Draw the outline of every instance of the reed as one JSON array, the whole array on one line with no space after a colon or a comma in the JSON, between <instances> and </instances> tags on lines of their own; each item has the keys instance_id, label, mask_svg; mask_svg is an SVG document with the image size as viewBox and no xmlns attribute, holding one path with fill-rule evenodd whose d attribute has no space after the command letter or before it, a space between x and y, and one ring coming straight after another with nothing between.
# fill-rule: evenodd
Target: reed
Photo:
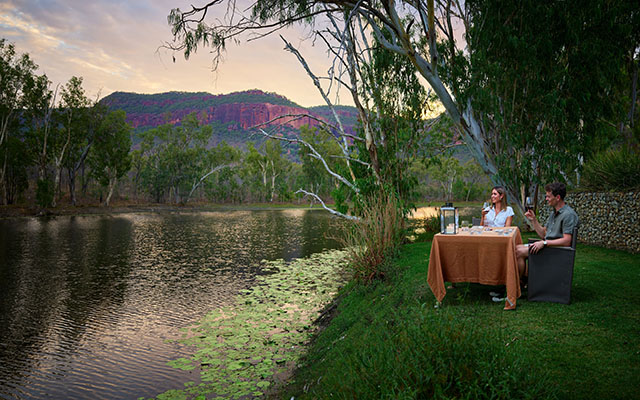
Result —
<instances>
[{"instance_id":1,"label":"reed","mask_svg":"<svg viewBox=\"0 0 640 400\"><path fill-rule=\"evenodd\" d=\"M346 231L342 240L349 253L349 261L356 280L363 283L369 283L377 279L384 279L389 272L390 262L396 254L404 239L404 230L405 220L397 199L393 195L373 196L362 211L362 218Z\"/></svg>"}]
</instances>

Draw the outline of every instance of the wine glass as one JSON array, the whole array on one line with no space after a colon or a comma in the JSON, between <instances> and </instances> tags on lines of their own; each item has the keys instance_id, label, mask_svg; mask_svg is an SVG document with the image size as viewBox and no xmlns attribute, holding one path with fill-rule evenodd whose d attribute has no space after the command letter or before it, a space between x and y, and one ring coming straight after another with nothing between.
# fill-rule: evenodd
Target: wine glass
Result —
<instances>
[{"instance_id":1,"label":"wine glass","mask_svg":"<svg viewBox=\"0 0 640 400\"><path fill-rule=\"evenodd\" d=\"M489 203L485 201L483 204L482 210L483 209L484 211L488 211L489 207Z\"/></svg>"},{"instance_id":2,"label":"wine glass","mask_svg":"<svg viewBox=\"0 0 640 400\"><path fill-rule=\"evenodd\" d=\"M531 197L526 197L525 202L525 207L526 211L529 211L534 209L534 207L533 202Z\"/></svg>"}]
</instances>

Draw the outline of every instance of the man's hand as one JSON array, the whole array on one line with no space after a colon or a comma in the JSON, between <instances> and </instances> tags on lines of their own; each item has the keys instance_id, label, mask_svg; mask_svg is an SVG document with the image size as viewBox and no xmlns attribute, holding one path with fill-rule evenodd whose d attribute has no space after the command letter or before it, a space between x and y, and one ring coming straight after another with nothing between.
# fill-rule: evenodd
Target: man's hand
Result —
<instances>
[{"instance_id":1,"label":"man's hand","mask_svg":"<svg viewBox=\"0 0 640 400\"><path fill-rule=\"evenodd\" d=\"M529 246L529 253L531 254L535 254L539 251L544 247L545 247L544 243L542 240L531 243Z\"/></svg>"},{"instance_id":2,"label":"man's hand","mask_svg":"<svg viewBox=\"0 0 640 400\"><path fill-rule=\"evenodd\" d=\"M527 210L524 215L528 219L532 222L536 219L535 214L533 210Z\"/></svg>"}]
</instances>

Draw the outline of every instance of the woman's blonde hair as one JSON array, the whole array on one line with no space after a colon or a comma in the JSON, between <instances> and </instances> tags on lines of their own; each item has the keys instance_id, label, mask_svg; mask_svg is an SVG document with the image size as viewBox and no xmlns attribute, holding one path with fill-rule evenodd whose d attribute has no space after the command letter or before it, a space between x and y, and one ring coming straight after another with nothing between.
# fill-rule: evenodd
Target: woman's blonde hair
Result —
<instances>
[{"instance_id":1,"label":"woman's blonde hair","mask_svg":"<svg viewBox=\"0 0 640 400\"><path fill-rule=\"evenodd\" d=\"M507 194L505 188L502 186L495 186L491 189L494 190L496 190L501 196L502 194L502 198L501 202L502 206L506 208L507 204L508 206L507 198Z\"/></svg>"}]
</instances>

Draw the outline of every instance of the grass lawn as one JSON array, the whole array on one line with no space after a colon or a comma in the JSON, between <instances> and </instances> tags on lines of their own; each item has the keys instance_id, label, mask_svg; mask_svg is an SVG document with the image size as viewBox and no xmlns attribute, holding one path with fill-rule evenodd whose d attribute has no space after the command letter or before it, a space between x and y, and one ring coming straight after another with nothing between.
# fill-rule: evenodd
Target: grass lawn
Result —
<instances>
[{"instance_id":1,"label":"grass lawn","mask_svg":"<svg viewBox=\"0 0 640 400\"><path fill-rule=\"evenodd\" d=\"M334 317L315 339L305 360L285 393L296 398L491 398L640 399L640 255L582 245L577 250L571 305L528 302L525 295L519 301L516 311L502 311L503 303L493 303L487 293L494 287L475 284L460 284L448 292L440 309L434 308L435 299L426 282L430 242L405 245L394 264L397 272L396 279L366 287L351 283L343 289Z\"/></svg>"}]
</instances>

